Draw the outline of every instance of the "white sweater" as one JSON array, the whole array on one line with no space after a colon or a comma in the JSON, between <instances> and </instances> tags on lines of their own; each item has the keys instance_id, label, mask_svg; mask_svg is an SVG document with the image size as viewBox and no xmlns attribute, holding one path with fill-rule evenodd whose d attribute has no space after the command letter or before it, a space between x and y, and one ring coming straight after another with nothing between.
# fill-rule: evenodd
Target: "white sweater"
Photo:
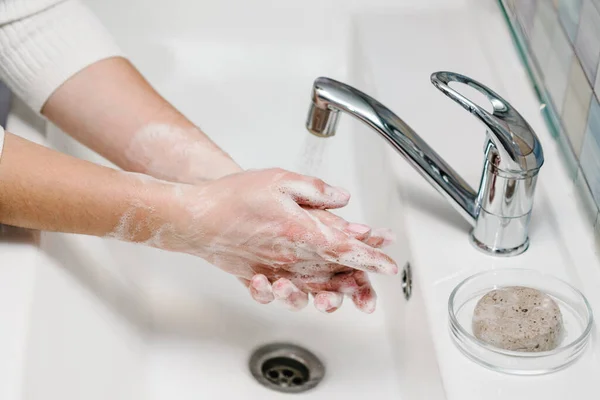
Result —
<instances>
[{"instance_id":1,"label":"white sweater","mask_svg":"<svg viewBox=\"0 0 600 400\"><path fill-rule=\"evenodd\" d=\"M49 96L65 81L79 71L99 60L121 54L119 48L97 18L79 0L0 0L0 79L19 97L36 111L40 111ZM0 155L1 157L4 131L0 128Z\"/></svg>"}]
</instances>

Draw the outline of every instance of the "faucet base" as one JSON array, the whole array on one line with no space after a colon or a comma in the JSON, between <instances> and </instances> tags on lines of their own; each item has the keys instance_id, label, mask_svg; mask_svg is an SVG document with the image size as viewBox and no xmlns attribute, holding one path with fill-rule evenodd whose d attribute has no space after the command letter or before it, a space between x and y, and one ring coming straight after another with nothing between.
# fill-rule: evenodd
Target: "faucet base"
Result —
<instances>
[{"instance_id":1,"label":"faucet base","mask_svg":"<svg viewBox=\"0 0 600 400\"><path fill-rule=\"evenodd\" d=\"M486 254L501 257L508 257L515 256L521 254L528 249L529 245L529 238L527 237L525 241L521 245L511 248L502 248L492 247L478 240L474 235L474 231L471 231L469 235L469 240L472 245L477 249L482 252Z\"/></svg>"}]
</instances>

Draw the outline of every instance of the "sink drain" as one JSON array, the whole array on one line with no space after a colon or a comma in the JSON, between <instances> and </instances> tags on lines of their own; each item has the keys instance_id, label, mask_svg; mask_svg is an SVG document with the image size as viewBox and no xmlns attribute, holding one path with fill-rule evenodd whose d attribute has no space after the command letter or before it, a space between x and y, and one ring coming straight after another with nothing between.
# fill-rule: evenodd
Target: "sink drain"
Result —
<instances>
[{"instance_id":1,"label":"sink drain","mask_svg":"<svg viewBox=\"0 0 600 400\"><path fill-rule=\"evenodd\" d=\"M278 391L288 393L298 393L303 392L315 387L324 378L325 370L324 366L321 362L313 353L301 347L292 344L280 343L273 343L261 347L254 351L250 359L249 366L252 374L257 381L268 388Z\"/></svg>"}]
</instances>

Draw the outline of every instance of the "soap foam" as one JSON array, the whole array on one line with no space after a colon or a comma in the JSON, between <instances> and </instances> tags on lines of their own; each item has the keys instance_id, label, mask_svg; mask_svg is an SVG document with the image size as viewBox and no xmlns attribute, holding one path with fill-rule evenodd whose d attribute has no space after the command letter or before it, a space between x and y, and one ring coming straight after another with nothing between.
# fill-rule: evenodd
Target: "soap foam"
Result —
<instances>
[{"instance_id":1,"label":"soap foam","mask_svg":"<svg viewBox=\"0 0 600 400\"><path fill-rule=\"evenodd\" d=\"M134 134L125 152L126 157L131 163L152 176L170 181L194 183L216 178L232 173L239 172L239 168L229 156L202 134L198 128L183 128L167 124L151 123L146 125Z\"/></svg>"},{"instance_id":2,"label":"soap foam","mask_svg":"<svg viewBox=\"0 0 600 400\"><path fill-rule=\"evenodd\" d=\"M309 202L340 205L348 200L347 194L336 189L318 188L315 180L280 170L246 172L198 185L171 183L137 174L130 174L145 199L150 199L158 187L161 199L167 199L168 220L158 211L138 198L132 199L113 231L107 236L133 242L141 231L153 228L149 237L141 244L166 250L186 253L202 257L225 271L243 279L250 280L259 272L274 282L272 290L274 297L283 301L292 308L298 309L306 305L309 284L324 284L346 267L390 273L397 271L395 264L381 252L325 224L308 210L301 207L293 200L294 195ZM366 286L361 284L358 292L347 291L359 307L368 311L374 308L374 293L368 281ZM261 300L268 301L268 289L252 286Z\"/></svg>"}]
</instances>

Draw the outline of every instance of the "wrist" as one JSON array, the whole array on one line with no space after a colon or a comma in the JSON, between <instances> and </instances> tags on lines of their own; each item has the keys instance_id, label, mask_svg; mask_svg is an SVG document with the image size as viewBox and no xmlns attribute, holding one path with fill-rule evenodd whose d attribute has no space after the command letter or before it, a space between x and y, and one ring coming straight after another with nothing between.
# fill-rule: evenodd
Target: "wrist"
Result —
<instances>
[{"instance_id":1,"label":"wrist","mask_svg":"<svg viewBox=\"0 0 600 400\"><path fill-rule=\"evenodd\" d=\"M198 128L187 122L186 124L150 123L139 130L134 136L127 150L127 158L132 166L131 170L141 172L159 179L174 182L193 184L208 180L217 179L224 176L242 171L241 167L226 153L215 144Z\"/></svg>"},{"instance_id":2,"label":"wrist","mask_svg":"<svg viewBox=\"0 0 600 400\"><path fill-rule=\"evenodd\" d=\"M192 151L188 152L187 162L188 166L187 173L179 182L193 184L199 183L204 181L218 179L228 175L243 172L243 170L233 159L230 155L218 146L203 133L198 127L194 126L190 131L192 135L192 140L191 147Z\"/></svg>"},{"instance_id":3,"label":"wrist","mask_svg":"<svg viewBox=\"0 0 600 400\"><path fill-rule=\"evenodd\" d=\"M107 236L123 241L146 244L155 247L160 247L156 241L158 234L173 221L173 217L176 213L178 192L180 185L156 179L147 175L137 173L119 172L125 181L124 187L128 189L124 197L117 223Z\"/></svg>"}]
</instances>

